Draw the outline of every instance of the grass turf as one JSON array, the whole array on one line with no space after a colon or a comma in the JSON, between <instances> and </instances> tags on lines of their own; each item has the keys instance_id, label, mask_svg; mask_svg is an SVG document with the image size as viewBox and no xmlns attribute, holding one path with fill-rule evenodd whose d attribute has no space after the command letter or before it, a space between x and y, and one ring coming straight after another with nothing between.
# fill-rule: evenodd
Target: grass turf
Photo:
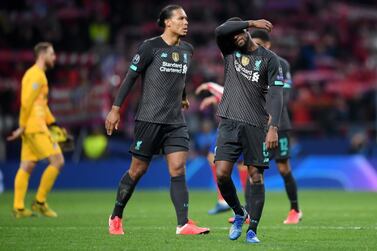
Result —
<instances>
[{"instance_id":1,"label":"grass turf","mask_svg":"<svg viewBox=\"0 0 377 251\"><path fill-rule=\"evenodd\" d=\"M50 194L49 205L59 213L59 217L55 219L36 217L25 219L16 219L11 215L12 193L0 194L0 250L191 250L313 250L377 250L377 193L357 193L334 191L299 191L300 203L304 213L303 221L294 227L281 224L288 212L288 202L284 192L270 192L266 194L266 202L258 233L261 244L245 244L245 232L237 241L231 241L227 238L229 226L227 219L231 214L230 212L212 216L207 215L206 211L213 206L216 198L214 193L203 191L192 191L190 195L190 218L194 219L199 225L210 227L212 232L208 235L198 236L175 236L175 229L176 220L174 211L167 191L136 191L125 212L124 224L126 235L122 236L110 236L107 231L107 220L114 202L115 191L57 191ZM30 192L27 199L27 206L31 201L34 193ZM244 231L248 228L245 224Z\"/></svg>"}]
</instances>

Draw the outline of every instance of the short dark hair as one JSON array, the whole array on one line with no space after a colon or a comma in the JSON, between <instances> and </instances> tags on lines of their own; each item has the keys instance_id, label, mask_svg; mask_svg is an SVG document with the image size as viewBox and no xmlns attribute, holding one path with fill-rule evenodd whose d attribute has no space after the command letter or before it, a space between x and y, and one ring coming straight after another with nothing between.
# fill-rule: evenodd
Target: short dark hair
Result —
<instances>
[{"instance_id":1,"label":"short dark hair","mask_svg":"<svg viewBox=\"0 0 377 251\"><path fill-rule=\"evenodd\" d=\"M250 31L251 38L256 38L260 39L265 42L270 42L271 39L269 34L266 30L260 29L256 29L251 32Z\"/></svg>"},{"instance_id":2,"label":"short dark hair","mask_svg":"<svg viewBox=\"0 0 377 251\"><path fill-rule=\"evenodd\" d=\"M184 9L179 5L166 5L161 11L157 20L158 27L165 28L165 20L171 18L172 14L173 11L177 9Z\"/></svg>"},{"instance_id":3,"label":"short dark hair","mask_svg":"<svg viewBox=\"0 0 377 251\"><path fill-rule=\"evenodd\" d=\"M38 57L41 53L46 51L49 47L52 47L52 44L49 42L41 42L37 43L34 47L34 53L36 58L38 58Z\"/></svg>"}]
</instances>

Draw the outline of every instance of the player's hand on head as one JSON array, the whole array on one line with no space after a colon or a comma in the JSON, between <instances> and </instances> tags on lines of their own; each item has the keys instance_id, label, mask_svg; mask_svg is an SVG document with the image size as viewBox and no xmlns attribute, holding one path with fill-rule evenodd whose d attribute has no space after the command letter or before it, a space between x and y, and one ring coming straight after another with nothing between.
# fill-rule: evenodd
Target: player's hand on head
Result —
<instances>
[{"instance_id":1,"label":"player's hand on head","mask_svg":"<svg viewBox=\"0 0 377 251\"><path fill-rule=\"evenodd\" d=\"M198 87L197 88L195 91L196 96L197 95L204 91L207 91L208 90L208 86L209 82L204 82L206 83L203 83Z\"/></svg>"},{"instance_id":2,"label":"player's hand on head","mask_svg":"<svg viewBox=\"0 0 377 251\"><path fill-rule=\"evenodd\" d=\"M218 103L218 102L215 96L212 96L204 98L200 105L200 109L201 111L206 109L207 108L212 105L217 105Z\"/></svg>"},{"instance_id":3,"label":"player's hand on head","mask_svg":"<svg viewBox=\"0 0 377 251\"><path fill-rule=\"evenodd\" d=\"M118 130L118 126L120 121L119 107L113 107L109 113L108 114L106 118L105 125L106 131L108 135L112 135L112 133L115 127L115 130Z\"/></svg>"},{"instance_id":4,"label":"player's hand on head","mask_svg":"<svg viewBox=\"0 0 377 251\"><path fill-rule=\"evenodd\" d=\"M267 20L263 19L258 19L260 20L252 20L251 23L251 27L262 29L264 29L270 32L271 31L273 27L272 23Z\"/></svg>"},{"instance_id":5,"label":"player's hand on head","mask_svg":"<svg viewBox=\"0 0 377 251\"><path fill-rule=\"evenodd\" d=\"M22 128L20 127L13 131L11 135L7 137L7 141L11 141L16 139L22 136L23 132L24 132L24 128Z\"/></svg>"},{"instance_id":6,"label":"player's hand on head","mask_svg":"<svg viewBox=\"0 0 377 251\"><path fill-rule=\"evenodd\" d=\"M266 136L266 141L265 139L266 146L268 150L271 149L275 149L278 145L278 132L277 127L271 126L270 125L268 132Z\"/></svg>"},{"instance_id":7,"label":"player's hand on head","mask_svg":"<svg viewBox=\"0 0 377 251\"><path fill-rule=\"evenodd\" d=\"M189 99L184 99L183 101L182 99L181 106L182 108L186 110L188 110L190 106L190 104L188 100Z\"/></svg>"}]
</instances>

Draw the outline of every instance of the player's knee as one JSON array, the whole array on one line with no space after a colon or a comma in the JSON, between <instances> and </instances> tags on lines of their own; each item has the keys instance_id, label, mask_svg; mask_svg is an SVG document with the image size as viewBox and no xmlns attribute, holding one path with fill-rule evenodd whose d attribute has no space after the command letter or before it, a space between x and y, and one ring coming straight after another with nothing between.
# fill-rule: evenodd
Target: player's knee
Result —
<instances>
[{"instance_id":1,"label":"player's knee","mask_svg":"<svg viewBox=\"0 0 377 251\"><path fill-rule=\"evenodd\" d=\"M263 175L261 173L257 172L255 172L251 177L251 183L254 184L263 184Z\"/></svg>"},{"instance_id":2,"label":"player's knee","mask_svg":"<svg viewBox=\"0 0 377 251\"><path fill-rule=\"evenodd\" d=\"M130 168L128 172L129 172L129 176L134 180L136 180L143 176L146 173L148 166L149 165L142 162L137 161L132 163Z\"/></svg>"},{"instance_id":3,"label":"player's knee","mask_svg":"<svg viewBox=\"0 0 377 251\"><path fill-rule=\"evenodd\" d=\"M34 168L36 164L37 163L31 162L22 162L20 168L21 168L26 172L30 174L31 174L34 169Z\"/></svg>"},{"instance_id":4,"label":"player's knee","mask_svg":"<svg viewBox=\"0 0 377 251\"><path fill-rule=\"evenodd\" d=\"M178 166L180 167L173 168L169 168L169 173L171 177L175 177L185 175L185 170L184 166Z\"/></svg>"},{"instance_id":5,"label":"player's knee","mask_svg":"<svg viewBox=\"0 0 377 251\"><path fill-rule=\"evenodd\" d=\"M129 176L132 178L130 179L137 180L145 174L146 170L145 170L141 168L135 168L133 169L129 169Z\"/></svg>"},{"instance_id":6,"label":"player's knee","mask_svg":"<svg viewBox=\"0 0 377 251\"><path fill-rule=\"evenodd\" d=\"M184 163L180 164L175 166L169 167L169 171L172 177L173 176L177 176L184 175L185 173L185 167Z\"/></svg>"},{"instance_id":7,"label":"player's knee","mask_svg":"<svg viewBox=\"0 0 377 251\"><path fill-rule=\"evenodd\" d=\"M59 156L59 157L53 159L53 161L51 161L51 165L52 165L59 169L62 169L65 163L64 157L63 156Z\"/></svg>"},{"instance_id":8,"label":"player's knee","mask_svg":"<svg viewBox=\"0 0 377 251\"><path fill-rule=\"evenodd\" d=\"M217 168L216 173L217 179L219 183L220 183L229 179L230 177L230 175L228 171L222 168Z\"/></svg>"},{"instance_id":9,"label":"player's knee","mask_svg":"<svg viewBox=\"0 0 377 251\"><path fill-rule=\"evenodd\" d=\"M286 175L291 171L289 166L287 160L278 160L276 161L278 168L278 169L281 175Z\"/></svg>"}]
</instances>

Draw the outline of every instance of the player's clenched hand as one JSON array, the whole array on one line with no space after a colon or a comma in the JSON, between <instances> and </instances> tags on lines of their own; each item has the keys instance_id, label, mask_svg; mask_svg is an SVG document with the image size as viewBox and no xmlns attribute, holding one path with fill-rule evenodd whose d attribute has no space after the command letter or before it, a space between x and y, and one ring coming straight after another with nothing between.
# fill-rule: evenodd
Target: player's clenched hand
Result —
<instances>
[{"instance_id":1,"label":"player's clenched hand","mask_svg":"<svg viewBox=\"0 0 377 251\"><path fill-rule=\"evenodd\" d=\"M270 126L267 134L266 137L265 143L266 143L267 150L276 148L278 145L278 131L277 127L271 126Z\"/></svg>"},{"instance_id":2,"label":"player's clenched hand","mask_svg":"<svg viewBox=\"0 0 377 251\"><path fill-rule=\"evenodd\" d=\"M118 126L120 121L119 107L115 106L113 106L111 110L108 114L106 118L105 125L106 130L108 135L112 135L112 133L114 129L118 130Z\"/></svg>"},{"instance_id":3,"label":"player's clenched hand","mask_svg":"<svg viewBox=\"0 0 377 251\"><path fill-rule=\"evenodd\" d=\"M257 20L250 20L249 23L249 27L257 28L262 29L264 29L270 32L271 31L273 27L272 23L264 19L261 19Z\"/></svg>"},{"instance_id":4,"label":"player's clenched hand","mask_svg":"<svg viewBox=\"0 0 377 251\"><path fill-rule=\"evenodd\" d=\"M195 90L195 94L197 95L204 91L208 90L208 83L210 82L207 82L202 84Z\"/></svg>"},{"instance_id":5,"label":"player's clenched hand","mask_svg":"<svg viewBox=\"0 0 377 251\"><path fill-rule=\"evenodd\" d=\"M188 100L189 99L185 99L181 101L181 106L182 108L187 110L188 109L189 109L190 104Z\"/></svg>"},{"instance_id":6,"label":"player's clenched hand","mask_svg":"<svg viewBox=\"0 0 377 251\"><path fill-rule=\"evenodd\" d=\"M10 141L14 140L20 137L23 133L25 129L21 127L13 131L11 135L7 137L7 140Z\"/></svg>"},{"instance_id":7,"label":"player's clenched hand","mask_svg":"<svg viewBox=\"0 0 377 251\"><path fill-rule=\"evenodd\" d=\"M218 102L215 96L212 96L204 98L200 105L200 110L204 110L205 109L211 105L217 105L218 103Z\"/></svg>"}]
</instances>

